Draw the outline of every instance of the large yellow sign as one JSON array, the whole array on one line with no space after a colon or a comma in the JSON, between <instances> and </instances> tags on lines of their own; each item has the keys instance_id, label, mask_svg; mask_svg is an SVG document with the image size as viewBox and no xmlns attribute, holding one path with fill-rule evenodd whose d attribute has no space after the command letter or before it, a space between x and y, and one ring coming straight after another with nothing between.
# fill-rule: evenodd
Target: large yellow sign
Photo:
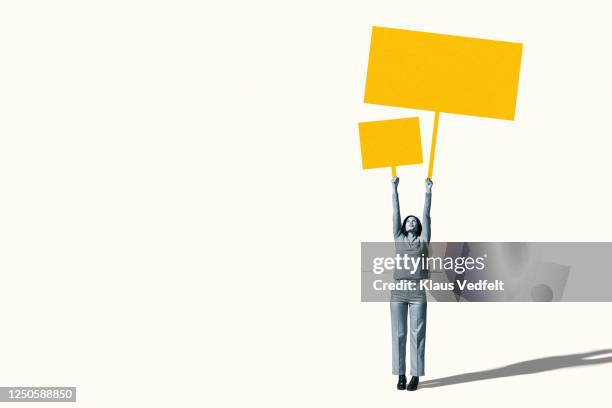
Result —
<instances>
[{"instance_id":1,"label":"large yellow sign","mask_svg":"<svg viewBox=\"0 0 612 408\"><path fill-rule=\"evenodd\" d=\"M381 27L373 27L364 102L383 105L511 120L514 119L522 50L522 44Z\"/></svg>"},{"instance_id":2,"label":"large yellow sign","mask_svg":"<svg viewBox=\"0 0 612 408\"><path fill-rule=\"evenodd\" d=\"M423 162L420 134L419 118L409 118L359 123L360 137L363 169L387 167L391 167L393 175L395 177L395 167L402 165L419 164Z\"/></svg>"}]
</instances>

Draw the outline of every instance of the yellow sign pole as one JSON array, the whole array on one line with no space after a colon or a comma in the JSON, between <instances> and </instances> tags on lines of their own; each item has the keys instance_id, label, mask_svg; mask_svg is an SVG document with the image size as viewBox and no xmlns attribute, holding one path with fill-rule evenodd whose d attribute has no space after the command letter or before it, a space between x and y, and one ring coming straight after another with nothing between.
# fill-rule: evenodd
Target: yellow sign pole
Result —
<instances>
[{"instance_id":1,"label":"yellow sign pole","mask_svg":"<svg viewBox=\"0 0 612 408\"><path fill-rule=\"evenodd\" d=\"M429 179L432 179L434 161L437 136L439 117L439 112L435 112L433 130L431 146L429 163L428 176Z\"/></svg>"}]
</instances>

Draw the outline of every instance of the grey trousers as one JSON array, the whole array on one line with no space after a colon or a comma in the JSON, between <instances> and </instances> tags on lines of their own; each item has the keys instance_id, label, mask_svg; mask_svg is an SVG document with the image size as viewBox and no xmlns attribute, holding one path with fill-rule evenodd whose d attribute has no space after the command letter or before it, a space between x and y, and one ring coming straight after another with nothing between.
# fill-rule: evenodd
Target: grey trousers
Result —
<instances>
[{"instance_id":1,"label":"grey trousers","mask_svg":"<svg viewBox=\"0 0 612 408\"><path fill-rule=\"evenodd\" d=\"M427 303L390 302L392 325L392 370L394 375L405 375L406 371L406 346L408 327L407 319L410 315L410 375L415 376L424 376L424 363L426 332Z\"/></svg>"}]
</instances>

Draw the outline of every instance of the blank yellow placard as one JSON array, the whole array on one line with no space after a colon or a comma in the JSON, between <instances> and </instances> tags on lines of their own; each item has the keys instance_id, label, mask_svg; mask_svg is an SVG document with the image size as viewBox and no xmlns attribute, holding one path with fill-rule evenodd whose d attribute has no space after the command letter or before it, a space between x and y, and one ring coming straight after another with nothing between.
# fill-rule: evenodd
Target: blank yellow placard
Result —
<instances>
[{"instance_id":1,"label":"blank yellow placard","mask_svg":"<svg viewBox=\"0 0 612 408\"><path fill-rule=\"evenodd\" d=\"M387 167L393 167L402 165L419 164L423 162L420 135L419 120L417 116L414 118L409 118L359 123L360 136L362 159L362 164L364 169Z\"/></svg>"},{"instance_id":2,"label":"blank yellow placard","mask_svg":"<svg viewBox=\"0 0 612 408\"><path fill-rule=\"evenodd\" d=\"M366 103L511 120L514 119L523 44L379 27L373 27L365 94Z\"/></svg>"}]
</instances>

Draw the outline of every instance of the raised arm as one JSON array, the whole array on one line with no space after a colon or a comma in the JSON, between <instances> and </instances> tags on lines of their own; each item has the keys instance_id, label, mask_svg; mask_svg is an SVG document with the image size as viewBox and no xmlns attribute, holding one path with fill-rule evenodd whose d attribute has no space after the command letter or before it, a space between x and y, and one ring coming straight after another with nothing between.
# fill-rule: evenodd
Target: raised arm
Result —
<instances>
[{"instance_id":1,"label":"raised arm","mask_svg":"<svg viewBox=\"0 0 612 408\"><path fill-rule=\"evenodd\" d=\"M431 219L430 215L431 199L431 190L433 183L428 177L426 180L426 189L424 209L423 215L422 232L422 237L424 241L429 243L431 238Z\"/></svg>"},{"instance_id":2,"label":"raised arm","mask_svg":"<svg viewBox=\"0 0 612 408\"><path fill-rule=\"evenodd\" d=\"M395 239L401 235L401 220L399 202L398 194L397 189L399 181L399 177L392 177L392 192L393 214L393 233Z\"/></svg>"}]
</instances>

